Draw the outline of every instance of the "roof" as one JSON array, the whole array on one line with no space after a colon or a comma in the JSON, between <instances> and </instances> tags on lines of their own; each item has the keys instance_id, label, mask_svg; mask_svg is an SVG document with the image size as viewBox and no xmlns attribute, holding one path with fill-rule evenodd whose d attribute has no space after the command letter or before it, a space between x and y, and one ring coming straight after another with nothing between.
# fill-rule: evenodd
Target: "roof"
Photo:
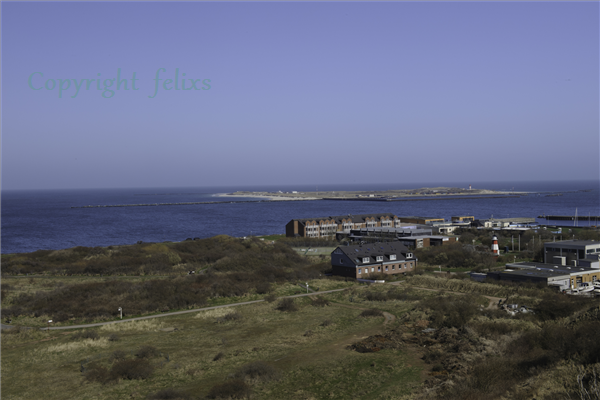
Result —
<instances>
[{"instance_id":1,"label":"roof","mask_svg":"<svg viewBox=\"0 0 600 400\"><path fill-rule=\"evenodd\" d=\"M494 275L498 276L502 275L511 276L509 275L516 276L528 277L547 278L555 278L563 276L566 278L569 274L562 273L550 271L526 270L510 270L508 271L503 271L488 273L488 275Z\"/></svg>"},{"instance_id":2,"label":"roof","mask_svg":"<svg viewBox=\"0 0 600 400\"><path fill-rule=\"evenodd\" d=\"M351 218L352 222L355 223L360 223L364 222L367 218L374 218L379 219L382 217L395 217L395 214L391 213L380 213L376 214L369 214L351 215L351 214L340 216L334 216L330 217L335 220L336 220L337 223L341 223L342 220L346 219Z\"/></svg>"},{"instance_id":3,"label":"roof","mask_svg":"<svg viewBox=\"0 0 600 400\"><path fill-rule=\"evenodd\" d=\"M370 258L370 262L376 262L376 256L384 256L383 261L391 261L389 255L396 255L396 260L392 261L401 261L406 259L405 254L411 251L405 246L397 242L390 242L382 243L378 242L367 244L357 245L339 246L336 250L340 250L348 257L353 260L357 259L361 260L364 258Z\"/></svg>"},{"instance_id":4,"label":"roof","mask_svg":"<svg viewBox=\"0 0 600 400\"><path fill-rule=\"evenodd\" d=\"M544 243L544 247L552 247L571 248L575 248L579 249L585 246L594 246L600 247L600 242L591 240L562 240L564 241L548 242Z\"/></svg>"},{"instance_id":5,"label":"roof","mask_svg":"<svg viewBox=\"0 0 600 400\"><path fill-rule=\"evenodd\" d=\"M351 233L368 233L373 232L373 233L377 232L388 233L421 233L432 232L431 228L427 229L417 228L411 229L404 227L392 228L394 227L371 227L367 228L352 229Z\"/></svg>"},{"instance_id":6,"label":"roof","mask_svg":"<svg viewBox=\"0 0 600 400\"><path fill-rule=\"evenodd\" d=\"M403 219L416 219L431 220L435 220L442 219L443 221L443 218L439 217L432 217L414 216L403 216L398 218Z\"/></svg>"},{"instance_id":7,"label":"roof","mask_svg":"<svg viewBox=\"0 0 600 400\"><path fill-rule=\"evenodd\" d=\"M597 271L600 275L600 269L596 268L577 266L560 265L543 263L531 262L521 262L517 263L507 263L506 266L512 268L518 268L522 270L532 271L543 272L543 271L550 272L555 275L569 275L573 274L594 272Z\"/></svg>"},{"instance_id":8,"label":"roof","mask_svg":"<svg viewBox=\"0 0 600 400\"><path fill-rule=\"evenodd\" d=\"M295 219L291 221L296 221L304 223L307 222L312 221L329 220L333 219L330 217L315 217L317 218L313 218Z\"/></svg>"}]
</instances>

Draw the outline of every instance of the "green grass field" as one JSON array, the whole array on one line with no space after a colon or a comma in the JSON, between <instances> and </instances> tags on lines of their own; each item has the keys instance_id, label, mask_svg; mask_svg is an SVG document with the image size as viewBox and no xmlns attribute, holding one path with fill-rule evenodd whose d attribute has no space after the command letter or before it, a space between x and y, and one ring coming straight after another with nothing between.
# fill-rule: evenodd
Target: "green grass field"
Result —
<instances>
[{"instance_id":1,"label":"green grass field","mask_svg":"<svg viewBox=\"0 0 600 400\"><path fill-rule=\"evenodd\" d=\"M30 330L16 334L2 333L2 394L4 399L110 399L141 398L165 388L181 389L196 398L203 398L214 385L223 382L242 365L260 360L282 371L282 378L277 381L252 384L255 399L350 399L354 398L375 399L401 398L420 385L420 368L415 367L415 361L401 350L385 350L375 353L362 354L347 350L346 346L363 338L384 331L383 318L361 318L359 309L374 306L369 302L349 303L350 292L339 292L325 296L333 303L325 307L313 307L309 298L295 299L300 311L287 313L275 310L277 302L206 311L192 314L106 326L96 329L100 336L98 340L86 339L72 340L73 332ZM148 380L122 380L115 384L88 383L80 371L82 363L87 369L96 365L110 367L112 354L120 349L130 358L143 345L153 346L163 354L149 360L156 370ZM407 308L407 302L391 301L385 304L388 311L400 316ZM243 315L240 320L216 324L216 319L234 311ZM117 341L109 341L110 334L120 337ZM217 361L212 361L219 352L224 356ZM323 326L324 320L329 320L331 324Z\"/></svg>"}]
</instances>

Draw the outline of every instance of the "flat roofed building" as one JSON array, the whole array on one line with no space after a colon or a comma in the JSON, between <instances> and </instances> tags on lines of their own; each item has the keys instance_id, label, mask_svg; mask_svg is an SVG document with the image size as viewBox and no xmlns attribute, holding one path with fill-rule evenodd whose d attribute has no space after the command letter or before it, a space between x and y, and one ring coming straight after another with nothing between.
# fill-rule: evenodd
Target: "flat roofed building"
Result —
<instances>
[{"instance_id":1,"label":"flat roofed building","mask_svg":"<svg viewBox=\"0 0 600 400\"><path fill-rule=\"evenodd\" d=\"M417 260L409 249L397 242L383 243L377 243L342 246L337 247L331 254L332 274L355 278L367 278L369 274L377 272L391 275L415 271Z\"/></svg>"},{"instance_id":2,"label":"flat roofed building","mask_svg":"<svg viewBox=\"0 0 600 400\"><path fill-rule=\"evenodd\" d=\"M399 217L400 221L406 223L427 224L429 224L433 222L445 222L444 218L428 217L412 216L408 216L406 217Z\"/></svg>"},{"instance_id":3,"label":"flat roofed building","mask_svg":"<svg viewBox=\"0 0 600 400\"><path fill-rule=\"evenodd\" d=\"M518 263L510 263L506 264L507 271L502 271L498 279L517 281L524 281L529 280L535 282L544 280L549 285L561 285L563 289L580 287L584 283L592 283L600 280L600 268L577 266L560 265L543 263L529 262L520 262Z\"/></svg>"},{"instance_id":4,"label":"flat roofed building","mask_svg":"<svg viewBox=\"0 0 600 400\"><path fill-rule=\"evenodd\" d=\"M587 240L565 240L561 241L544 243L544 262L549 263L553 262L557 256L562 262L559 264L568 265L573 265L574 261L586 259L591 260L596 260L600 259L600 242Z\"/></svg>"},{"instance_id":5,"label":"flat roofed building","mask_svg":"<svg viewBox=\"0 0 600 400\"><path fill-rule=\"evenodd\" d=\"M475 220L474 216L452 216L451 219L452 222L472 222Z\"/></svg>"},{"instance_id":6,"label":"flat roofed building","mask_svg":"<svg viewBox=\"0 0 600 400\"><path fill-rule=\"evenodd\" d=\"M432 246L439 246L446 245L457 242L457 237L453 236L429 235L424 236L411 236L399 238L397 240L404 245L410 249L420 248Z\"/></svg>"}]
</instances>

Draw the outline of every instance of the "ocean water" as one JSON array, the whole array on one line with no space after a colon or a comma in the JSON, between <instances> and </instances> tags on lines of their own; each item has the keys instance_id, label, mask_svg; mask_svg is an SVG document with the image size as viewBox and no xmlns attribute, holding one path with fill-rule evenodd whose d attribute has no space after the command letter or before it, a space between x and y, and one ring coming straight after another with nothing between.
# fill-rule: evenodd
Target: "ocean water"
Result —
<instances>
[{"instance_id":1,"label":"ocean water","mask_svg":"<svg viewBox=\"0 0 600 400\"><path fill-rule=\"evenodd\" d=\"M285 232L285 224L295 218L322 217L334 215L377 213L389 212L401 216L420 216L449 218L454 215L473 215L478 218L536 217L543 214L574 215L577 209L578 216L600 215L600 186L598 181L571 181L567 182L478 182L341 185L319 185L319 191L407 189L425 187L467 187L524 192L529 195L513 198L464 199L393 202L291 201L270 202L228 203L232 200L257 200L246 198L223 198L214 195L239 191L314 191L317 187L304 185L290 186L175 188L16 191L3 191L1 201L1 254L35 251L39 249L60 249L78 246L103 246L135 243L140 240L145 242L178 241L195 237L206 238L221 234L237 237L252 235L280 234ZM216 201L222 204L86 208L70 208L91 205L142 204L196 202ZM573 221L551 221L558 225L573 225ZM578 221L579 226L587 226L589 221ZM562 196L545 196L560 191ZM593 218L589 224L595 225Z\"/></svg>"}]
</instances>

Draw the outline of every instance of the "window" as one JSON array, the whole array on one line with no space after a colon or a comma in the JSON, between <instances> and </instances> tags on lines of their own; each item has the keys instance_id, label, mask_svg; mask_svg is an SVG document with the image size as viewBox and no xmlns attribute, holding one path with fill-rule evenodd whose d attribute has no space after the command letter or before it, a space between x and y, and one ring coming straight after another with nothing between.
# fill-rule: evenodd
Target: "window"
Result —
<instances>
[{"instance_id":1,"label":"window","mask_svg":"<svg viewBox=\"0 0 600 400\"><path fill-rule=\"evenodd\" d=\"M394 254L392 254L388 257L390 257L390 260L396 260L396 255Z\"/></svg>"},{"instance_id":2,"label":"window","mask_svg":"<svg viewBox=\"0 0 600 400\"><path fill-rule=\"evenodd\" d=\"M358 269L358 274L361 274L361 268Z\"/></svg>"},{"instance_id":3,"label":"window","mask_svg":"<svg viewBox=\"0 0 600 400\"><path fill-rule=\"evenodd\" d=\"M592 277L592 282L595 282L597 280L597 276L595 275L593 276Z\"/></svg>"},{"instance_id":4,"label":"window","mask_svg":"<svg viewBox=\"0 0 600 400\"><path fill-rule=\"evenodd\" d=\"M376 260L379 262L379 261L383 261L383 256L377 256Z\"/></svg>"},{"instance_id":5,"label":"window","mask_svg":"<svg viewBox=\"0 0 600 400\"><path fill-rule=\"evenodd\" d=\"M395 270L395 265L392 265L392 270Z\"/></svg>"},{"instance_id":6,"label":"window","mask_svg":"<svg viewBox=\"0 0 600 400\"><path fill-rule=\"evenodd\" d=\"M386 271L388 271L388 267L386 265L385 270Z\"/></svg>"},{"instance_id":7,"label":"window","mask_svg":"<svg viewBox=\"0 0 600 400\"><path fill-rule=\"evenodd\" d=\"M371 272L374 272L374 267L371 267Z\"/></svg>"},{"instance_id":8,"label":"window","mask_svg":"<svg viewBox=\"0 0 600 400\"><path fill-rule=\"evenodd\" d=\"M381 271L381 267L378 267L378 271L380 272Z\"/></svg>"},{"instance_id":9,"label":"window","mask_svg":"<svg viewBox=\"0 0 600 400\"><path fill-rule=\"evenodd\" d=\"M341 257L339 261L341 265L342 264L344 263L344 259L342 258Z\"/></svg>"}]
</instances>

